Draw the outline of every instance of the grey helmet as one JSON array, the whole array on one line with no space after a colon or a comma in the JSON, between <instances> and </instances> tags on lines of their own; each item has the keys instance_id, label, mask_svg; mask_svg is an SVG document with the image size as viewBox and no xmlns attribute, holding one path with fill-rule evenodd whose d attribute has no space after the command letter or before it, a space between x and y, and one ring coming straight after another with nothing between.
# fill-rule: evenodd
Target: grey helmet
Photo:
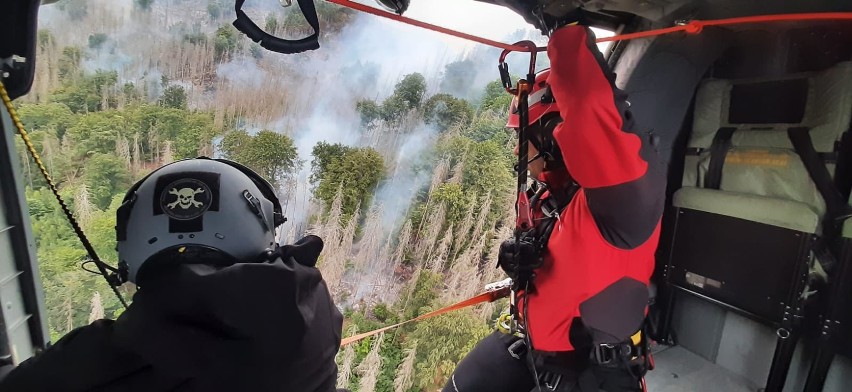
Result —
<instances>
[{"instance_id":1,"label":"grey helmet","mask_svg":"<svg viewBox=\"0 0 852 392\"><path fill-rule=\"evenodd\" d=\"M174 162L156 170L138 182L129 190L117 212L117 249L122 280L136 283L143 265L152 261L172 263L177 262L205 263L207 259L225 260L230 263L262 261L264 256L276 251L275 228L286 221L281 212L281 206L270 184L250 169L231 161L201 157Z\"/></svg>"}]
</instances>

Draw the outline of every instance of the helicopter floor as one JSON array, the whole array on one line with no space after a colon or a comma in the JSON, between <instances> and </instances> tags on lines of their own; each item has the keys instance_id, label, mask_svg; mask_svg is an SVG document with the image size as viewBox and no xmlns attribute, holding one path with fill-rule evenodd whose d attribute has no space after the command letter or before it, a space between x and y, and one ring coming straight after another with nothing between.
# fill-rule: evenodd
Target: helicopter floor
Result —
<instances>
[{"instance_id":1,"label":"helicopter floor","mask_svg":"<svg viewBox=\"0 0 852 392\"><path fill-rule=\"evenodd\" d=\"M646 376L648 391L655 392L715 392L719 391L734 392L755 392L760 388L752 382L689 351L680 346L659 346L654 355L656 369L648 372Z\"/></svg>"}]
</instances>

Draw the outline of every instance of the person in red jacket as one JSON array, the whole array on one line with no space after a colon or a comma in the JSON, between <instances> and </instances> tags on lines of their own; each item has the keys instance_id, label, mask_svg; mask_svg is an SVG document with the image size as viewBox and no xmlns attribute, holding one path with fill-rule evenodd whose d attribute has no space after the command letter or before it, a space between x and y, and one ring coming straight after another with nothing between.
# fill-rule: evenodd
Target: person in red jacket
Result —
<instances>
[{"instance_id":1,"label":"person in red jacket","mask_svg":"<svg viewBox=\"0 0 852 392\"><path fill-rule=\"evenodd\" d=\"M552 69L538 74L529 97L529 175L547 187L540 197L530 199L536 230L532 243L542 243L535 255L523 252L517 257L513 239L503 243L500 265L515 279L517 270L512 263L542 264L533 270L529 286L522 286L515 318L523 334L495 333L484 339L462 360L443 391L448 392L491 391L517 392L540 388L545 391L641 391L647 353L641 338L648 301L648 285L653 269L665 196L665 170L652 143L651 133L636 130L625 94L614 86L615 77L596 48L592 31L585 26L560 27L552 34L547 50ZM518 128L517 106L514 102L508 126Z\"/></svg>"}]
</instances>

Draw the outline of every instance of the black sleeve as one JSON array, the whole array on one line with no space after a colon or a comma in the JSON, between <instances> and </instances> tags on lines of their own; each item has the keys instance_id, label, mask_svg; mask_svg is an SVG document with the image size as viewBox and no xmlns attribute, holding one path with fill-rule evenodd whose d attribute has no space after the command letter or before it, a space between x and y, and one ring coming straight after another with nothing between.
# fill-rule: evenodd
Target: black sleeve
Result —
<instances>
[{"instance_id":1,"label":"black sleeve","mask_svg":"<svg viewBox=\"0 0 852 392\"><path fill-rule=\"evenodd\" d=\"M589 208L597 226L604 238L611 244L622 249L633 249L645 243L655 230L662 216L665 198L666 178L662 167L657 160L651 160L649 164L648 171L638 179L617 185L598 188L585 189Z\"/></svg>"}]
</instances>

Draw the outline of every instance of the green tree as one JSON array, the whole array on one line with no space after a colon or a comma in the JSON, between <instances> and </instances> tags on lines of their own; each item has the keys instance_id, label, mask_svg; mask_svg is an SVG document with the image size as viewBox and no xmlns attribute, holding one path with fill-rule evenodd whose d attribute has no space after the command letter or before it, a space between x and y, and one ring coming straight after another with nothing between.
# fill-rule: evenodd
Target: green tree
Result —
<instances>
[{"instance_id":1,"label":"green tree","mask_svg":"<svg viewBox=\"0 0 852 392\"><path fill-rule=\"evenodd\" d=\"M278 20L274 14L272 13L271 13L267 15L265 22L265 29L268 33L273 34L278 30L279 24Z\"/></svg>"},{"instance_id":2,"label":"green tree","mask_svg":"<svg viewBox=\"0 0 852 392\"><path fill-rule=\"evenodd\" d=\"M316 2L315 6L318 16L322 22L322 27L326 33L336 33L346 26L356 13L351 9L327 2ZM303 31L307 32L311 29L305 20L301 12L291 12L286 15L283 22L278 25L286 31L290 32L295 31L301 32ZM273 31L268 29L267 31Z\"/></svg>"},{"instance_id":3,"label":"green tree","mask_svg":"<svg viewBox=\"0 0 852 392\"><path fill-rule=\"evenodd\" d=\"M186 109L187 105L187 95L185 90L182 86L176 85L171 85L173 86L166 87L158 102L162 106L167 108L182 109Z\"/></svg>"},{"instance_id":4,"label":"green tree","mask_svg":"<svg viewBox=\"0 0 852 392\"><path fill-rule=\"evenodd\" d=\"M361 120L361 126L365 128L372 128L375 124L376 121L383 118L382 108L374 100L360 100L356 102L356 110L359 112Z\"/></svg>"},{"instance_id":5,"label":"green tree","mask_svg":"<svg viewBox=\"0 0 852 392\"><path fill-rule=\"evenodd\" d=\"M467 137L476 142L481 142L490 140L500 145L506 145L513 131L506 128L506 116L490 111L484 111L475 116L472 122L466 127L462 129L462 135Z\"/></svg>"},{"instance_id":6,"label":"green tree","mask_svg":"<svg viewBox=\"0 0 852 392\"><path fill-rule=\"evenodd\" d=\"M128 107L122 112L127 119L131 130L140 132L139 143L145 153L144 159L153 160L158 150L156 144L149 144L153 141L164 142L168 140L174 142L173 148L176 159L196 157L201 149L209 146L216 132L213 125L213 118L212 113L171 108L154 105L141 104Z\"/></svg>"},{"instance_id":7,"label":"green tree","mask_svg":"<svg viewBox=\"0 0 852 392\"><path fill-rule=\"evenodd\" d=\"M252 42L249 46L249 51L253 59L259 59L263 58L264 49L263 48L259 43Z\"/></svg>"},{"instance_id":8,"label":"green tree","mask_svg":"<svg viewBox=\"0 0 852 392\"><path fill-rule=\"evenodd\" d=\"M102 293L107 314L112 314L119 306L117 300L109 294L110 290L104 282L102 277L83 271L80 267L87 256L67 221L60 211L55 200L50 192L43 188L39 190L27 192L28 204L36 206L37 214L32 217L33 230L38 246L37 256L45 295L45 302L48 318L48 324L52 340L56 340L72 328L87 324L91 299L96 291ZM109 248L114 248L114 208L109 211L96 211L91 223L86 229L100 255L112 258ZM60 192L73 209L73 195L75 189L65 188ZM102 241L105 235L109 237L109 241Z\"/></svg>"},{"instance_id":9,"label":"green tree","mask_svg":"<svg viewBox=\"0 0 852 392\"><path fill-rule=\"evenodd\" d=\"M90 199L96 207L102 210L107 208L110 204L115 194L127 190L132 183L132 178L126 167L126 163L114 155L102 154L95 154L86 160L83 169L83 178L89 189Z\"/></svg>"},{"instance_id":10,"label":"green tree","mask_svg":"<svg viewBox=\"0 0 852 392\"><path fill-rule=\"evenodd\" d=\"M208 1L207 11L209 16L213 19L218 19L221 15L222 11L221 7L217 1L209 0L211 1Z\"/></svg>"},{"instance_id":11,"label":"green tree","mask_svg":"<svg viewBox=\"0 0 852 392\"><path fill-rule=\"evenodd\" d=\"M193 33L188 33L183 36L184 41L188 42L194 45L203 45L207 43L208 37L204 33L200 32L191 32Z\"/></svg>"},{"instance_id":12,"label":"green tree","mask_svg":"<svg viewBox=\"0 0 852 392\"><path fill-rule=\"evenodd\" d=\"M37 104L22 104L17 111L27 130L34 134L40 131L54 131L56 136L61 139L68 127L72 125L76 122L77 118L66 105L59 103L39 103Z\"/></svg>"},{"instance_id":13,"label":"green tree","mask_svg":"<svg viewBox=\"0 0 852 392\"><path fill-rule=\"evenodd\" d=\"M81 48L73 46L63 48L61 56L58 61L58 73L60 80L67 81L75 79L80 72L80 70L83 53Z\"/></svg>"},{"instance_id":14,"label":"green tree","mask_svg":"<svg viewBox=\"0 0 852 392\"><path fill-rule=\"evenodd\" d=\"M134 2L138 8L139 8L144 11L149 11L154 1L155 0L134 0Z\"/></svg>"},{"instance_id":15,"label":"green tree","mask_svg":"<svg viewBox=\"0 0 852 392\"><path fill-rule=\"evenodd\" d=\"M444 131L457 124L466 124L473 117L474 111L472 106L466 101L452 96L448 94L436 94L428 99L424 106L424 119L427 124L435 124L439 130Z\"/></svg>"},{"instance_id":16,"label":"green tree","mask_svg":"<svg viewBox=\"0 0 852 392\"><path fill-rule=\"evenodd\" d=\"M235 53L238 46L239 33L236 28L229 24L226 24L217 29L214 35L214 55L216 60L220 62L226 61Z\"/></svg>"},{"instance_id":17,"label":"green tree","mask_svg":"<svg viewBox=\"0 0 852 392\"><path fill-rule=\"evenodd\" d=\"M380 303L373 307L372 312L374 317L379 321L383 323L391 322L395 320L395 316L386 304Z\"/></svg>"},{"instance_id":18,"label":"green tree","mask_svg":"<svg viewBox=\"0 0 852 392\"><path fill-rule=\"evenodd\" d=\"M463 135L468 130L463 130L461 134L449 134L439 140L436 146L436 157L449 157L452 165L461 163L464 168L461 185L466 198L476 195L480 198L490 195L495 199L499 199L514 190L514 173L512 168L516 160L511 151L504 142L499 141L497 137L481 142L477 142ZM504 212L500 203L492 203L488 215L488 221L493 222ZM415 207L411 219L418 219L422 213L422 207ZM421 202L426 200L424 194L421 198Z\"/></svg>"},{"instance_id":19,"label":"green tree","mask_svg":"<svg viewBox=\"0 0 852 392\"><path fill-rule=\"evenodd\" d=\"M116 85L118 78L118 72L98 70L92 75L85 75L79 82L73 83L67 83L57 91L53 98L56 102L63 103L75 113L91 112L108 109L108 107L103 107L103 90L111 88ZM114 98L106 103L109 105L114 105Z\"/></svg>"},{"instance_id":20,"label":"green tree","mask_svg":"<svg viewBox=\"0 0 852 392\"><path fill-rule=\"evenodd\" d=\"M491 141L487 141L472 144L465 161L465 172L463 176L463 185L477 194L482 195L490 194L499 195L513 188L513 175L512 168L515 161L511 152L504 146Z\"/></svg>"},{"instance_id":21,"label":"green tree","mask_svg":"<svg viewBox=\"0 0 852 392\"><path fill-rule=\"evenodd\" d=\"M53 34L47 29L39 29L37 33L37 41L40 49L45 49L51 44L55 42L55 38Z\"/></svg>"},{"instance_id":22,"label":"green tree","mask_svg":"<svg viewBox=\"0 0 852 392\"><path fill-rule=\"evenodd\" d=\"M126 82L122 87L121 92L124 96L125 102L130 103L138 102L142 100L142 95L136 87L132 82Z\"/></svg>"},{"instance_id":23,"label":"green tree","mask_svg":"<svg viewBox=\"0 0 852 392\"><path fill-rule=\"evenodd\" d=\"M113 110L91 113L86 115L80 116L76 124L68 128L66 134L73 146L76 158L80 160L87 156L95 154L110 154L114 153L116 145L116 140L119 134L126 130L132 129L124 113Z\"/></svg>"},{"instance_id":24,"label":"green tree","mask_svg":"<svg viewBox=\"0 0 852 392\"><path fill-rule=\"evenodd\" d=\"M220 146L225 157L241 163L255 170L274 185L279 185L281 180L293 172L298 162L298 154L292 139L286 135L281 134L268 130L263 130L252 136L242 130L229 132L225 135Z\"/></svg>"},{"instance_id":25,"label":"green tree","mask_svg":"<svg viewBox=\"0 0 852 392\"><path fill-rule=\"evenodd\" d=\"M331 144L324 142L319 142L312 148L311 174L308 181L315 187L319 184L322 179L324 174L332 162L340 159L346 154L355 150L356 148L337 143Z\"/></svg>"},{"instance_id":26,"label":"green tree","mask_svg":"<svg viewBox=\"0 0 852 392\"><path fill-rule=\"evenodd\" d=\"M448 63L445 67L442 79L439 86L441 92L459 96L468 96L467 94L471 89L471 85L472 81L476 80L477 74L477 68L474 62L468 59Z\"/></svg>"},{"instance_id":27,"label":"green tree","mask_svg":"<svg viewBox=\"0 0 852 392\"><path fill-rule=\"evenodd\" d=\"M316 2L316 7L318 15L324 23L324 27L327 32L334 33L340 32L352 19L356 13L352 9L328 2Z\"/></svg>"},{"instance_id":28,"label":"green tree","mask_svg":"<svg viewBox=\"0 0 852 392\"><path fill-rule=\"evenodd\" d=\"M413 73L404 76L395 86L394 91L382 104L379 112L381 119L389 123L395 123L401 120L406 113L421 106L426 89L426 85L425 78L420 73ZM364 119L364 113L371 113L372 108L366 107L362 111L362 123Z\"/></svg>"},{"instance_id":29,"label":"green tree","mask_svg":"<svg viewBox=\"0 0 852 392\"><path fill-rule=\"evenodd\" d=\"M404 76L402 80L395 85L393 97L397 97L406 104L409 109L418 108L421 104L427 87L425 79L423 75L419 73L412 73Z\"/></svg>"},{"instance_id":30,"label":"green tree","mask_svg":"<svg viewBox=\"0 0 852 392\"><path fill-rule=\"evenodd\" d=\"M373 192L378 183L384 175L385 166L381 155L371 148L359 148L344 154L338 159L333 159L324 171L316 191L316 196L330 206L338 190L342 188L342 208L344 215L351 216L359 206L364 207L368 205Z\"/></svg>"},{"instance_id":31,"label":"green tree","mask_svg":"<svg viewBox=\"0 0 852 392\"><path fill-rule=\"evenodd\" d=\"M97 33L89 35L88 40L88 47L92 49L99 49L109 38L107 34L101 33Z\"/></svg>"},{"instance_id":32,"label":"green tree","mask_svg":"<svg viewBox=\"0 0 852 392\"><path fill-rule=\"evenodd\" d=\"M59 2L58 7L68 13L69 17L72 21L79 20L86 16L88 13L88 0L66 0L68 1Z\"/></svg>"},{"instance_id":33,"label":"green tree","mask_svg":"<svg viewBox=\"0 0 852 392\"><path fill-rule=\"evenodd\" d=\"M432 195L433 203L443 203L446 207L446 213L445 218L447 224L458 225L461 219L463 218L466 211L471 202L476 202L476 200L471 198L476 195L466 193L461 184L450 183L446 183L441 185L434 190Z\"/></svg>"},{"instance_id":34,"label":"green tree","mask_svg":"<svg viewBox=\"0 0 852 392\"><path fill-rule=\"evenodd\" d=\"M403 318L407 320L416 317L429 311L429 307L438 296L438 292L434 289L442 284L443 279L442 275L423 270L416 281L411 283L407 291L406 296L407 300L404 304L404 309L402 310Z\"/></svg>"},{"instance_id":35,"label":"green tree","mask_svg":"<svg viewBox=\"0 0 852 392\"><path fill-rule=\"evenodd\" d=\"M462 310L423 321L417 324L413 332L407 336L407 340L417 341L417 353L414 376L416 386L424 390L434 390L444 385L458 363L476 344L490 332L490 328L473 312L469 310Z\"/></svg>"},{"instance_id":36,"label":"green tree","mask_svg":"<svg viewBox=\"0 0 852 392\"><path fill-rule=\"evenodd\" d=\"M399 96L394 95L383 101L380 112L381 119L386 122L391 124L395 124L402 120L402 119L411 109L406 101L405 101Z\"/></svg>"},{"instance_id":37,"label":"green tree","mask_svg":"<svg viewBox=\"0 0 852 392\"><path fill-rule=\"evenodd\" d=\"M508 115L509 106L512 100L513 96L505 90L500 80L496 80L487 84L481 99L480 110L487 111L493 111L499 114Z\"/></svg>"},{"instance_id":38,"label":"green tree","mask_svg":"<svg viewBox=\"0 0 852 392\"><path fill-rule=\"evenodd\" d=\"M129 181L122 185L117 186L111 200L106 208L102 210L95 211L87 225L84 229L89 239L96 251L98 255L103 261L113 265L117 265L118 259L116 248L117 247L115 230L116 222L116 213L124 198L125 194L130 185Z\"/></svg>"}]
</instances>

